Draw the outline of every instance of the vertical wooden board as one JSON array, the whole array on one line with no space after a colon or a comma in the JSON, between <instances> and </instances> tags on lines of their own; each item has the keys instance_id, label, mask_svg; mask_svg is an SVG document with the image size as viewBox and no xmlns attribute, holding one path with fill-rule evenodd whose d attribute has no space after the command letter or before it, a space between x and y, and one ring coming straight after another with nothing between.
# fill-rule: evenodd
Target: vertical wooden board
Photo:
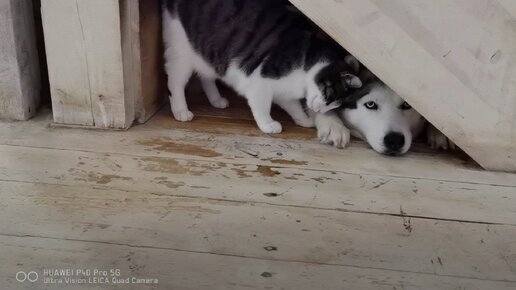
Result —
<instances>
[{"instance_id":1,"label":"vertical wooden board","mask_svg":"<svg viewBox=\"0 0 516 290\"><path fill-rule=\"evenodd\" d=\"M32 1L28 0L0 0L0 118L21 120L25 120L33 116L36 111L40 98L41 83L39 69L39 62L36 42L34 16L32 8Z\"/></svg>"},{"instance_id":2,"label":"vertical wooden board","mask_svg":"<svg viewBox=\"0 0 516 290\"><path fill-rule=\"evenodd\" d=\"M79 6L77 1L45 0L42 4L42 16L48 65L51 90L53 114L54 122L59 123L90 126L94 125L88 69L88 65L86 57L86 47L83 34L83 27L79 13Z\"/></svg>"},{"instance_id":3,"label":"vertical wooden board","mask_svg":"<svg viewBox=\"0 0 516 290\"><path fill-rule=\"evenodd\" d=\"M136 101L136 116L138 122L143 123L146 121L159 110L164 102L165 88L165 79L163 65L163 56L161 24L161 1L157 0L140 0L140 40L141 46L140 51L141 55L140 59L141 63L141 78L142 94Z\"/></svg>"},{"instance_id":4,"label":"vertical wooden board","mask_svg":"<svg viewBox=\"0 0 516 290\"><path fill-rule=\"evenodd\" d=\"M120 0L121 39L122 43L123 63L124 91L126 98L125 104L126 116L126 121L129 125L135 118L135 110L139 100L142 95L142 86L141 77L142 73L140 63L141 63L140 38L140 21L139 0Z\"/></svg>"},{"instance_id":5,"label":"vertical wooden board","mask_svg":"<svg viewBox=\"0 0 516 290\"><path fill-rule=\"evenodd\" d=\"M140 123L144 123L160 109L163 102L164 82L162 52L160 0L149 0L145 1L137 0L120 0L120 6L124 76L126 100L126 110L129 112L134 112L134 115L127 115L128 119L135 120Z\"/></svg>"},{"instance_id":6,"label":"vertical wooden board","mask_svg":"<svg viewBox=\"0 0 516 290\"><path fill-rule=\"evenodd\" d=\"M316 1L300 0L290 0L395 90L485 168L497 170L516 171L516 69L516 24L513 7L503 0L481 0L477 1L449 0L426 1L420 0L395 0L391 1L371 0Z\"/></svg>"},{"instance_id":7,"label":"vertical wooden board","mask_svg":"<svg viewBox=\"0 0 516 290\"><path fill-rule=\"evenodd\" d=\"M131 118L126 115L133 113L126 110L126 98L124 88L124 79L122 59L120 9L119 0L45 0L42 4L43 18L49 66L49 75L51 86L55 122L59 123L92 126L103 128L127 128L132 122Z\"/></svg>"}]
</instances>

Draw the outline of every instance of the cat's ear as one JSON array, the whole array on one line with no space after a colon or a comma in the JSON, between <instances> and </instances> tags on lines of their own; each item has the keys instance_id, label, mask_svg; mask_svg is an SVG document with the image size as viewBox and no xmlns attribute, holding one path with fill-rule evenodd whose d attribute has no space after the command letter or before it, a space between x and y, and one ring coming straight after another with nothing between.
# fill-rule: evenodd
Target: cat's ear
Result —
<instances>
[{"instance_id":1,"label":"cat's ear","mask_svg":"<svg viewBox=\"0 0 516 290\"><path fill-rule=\"evenodd\" d=\"M360 64L358 60L353 56L351 55L347 55L344 60L347 65L349 65L353 72L353 73L358 74L360 70Z\"/></svg>"},{"instance_id":2,"label":"cat's ear","mask_svg":"<svg viewBox=\"0 0 516 290\"><path fill-rule=\"evenodd\" d=\"M361 88L363 84L359 77L356 76L352 74L347 73L343 73L341 76L341 79L343 83L346 87L355 88Z\"/></svg>"},{"instance_id":3,"label":"cat's ear","mask_svg":"<svg viewBox=\"0 0 516 290\"><path fill-rule=\"evenodd\" d=\"M365 83L369 83L374 81L378 81L377 77L370 71L368 69L364 68L365 69L362 69L358 75L361 80Z\"/></svg>"}]
</instances>

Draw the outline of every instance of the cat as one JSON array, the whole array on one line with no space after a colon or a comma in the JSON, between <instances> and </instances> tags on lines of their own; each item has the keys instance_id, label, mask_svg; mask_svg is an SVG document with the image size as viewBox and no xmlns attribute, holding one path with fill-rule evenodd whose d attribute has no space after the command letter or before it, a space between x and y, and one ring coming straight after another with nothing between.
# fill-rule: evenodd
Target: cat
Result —
<instances>
[{"instance_id":1,"label":"cat","mask_svg":"<svg viewBox=\"0 0 516 290\"><path fill-rule=\"evenodd\" d=\"M317 36L317 31L310 28L314 25L306 20L283 0L163 0L163 38L165 46L165 69L167 73L171 107L174 117L179 121L191 121L194 116L188 108L185 97L185 86L194 72L198 75L203 89L212 106L219 108L225 108L229 105L227 100L221 96L216 85L216 80L221 80L247 99L257 125L265 133L279 133L283 130L280 123L272 119L270 112L272 103L277 104L289 114L296 124L305 127L314 127L314 120L306 114L300 101L305 98L307 107L313 111L323 113L340 106L343 99L349 91L362 86L360 79L352 73L356 60L337 44Z\"/></svg>"}]
</instances>

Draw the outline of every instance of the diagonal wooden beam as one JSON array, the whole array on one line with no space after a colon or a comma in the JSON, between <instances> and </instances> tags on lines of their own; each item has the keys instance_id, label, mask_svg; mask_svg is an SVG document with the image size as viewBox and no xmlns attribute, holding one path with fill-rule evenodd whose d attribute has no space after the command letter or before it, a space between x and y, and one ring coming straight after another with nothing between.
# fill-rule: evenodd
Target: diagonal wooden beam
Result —
<instances>
[{"instance_id":1,"label":"diagonal wooden beam","mask_svg":"<svg viewBox=\"0 0 516 290\"><path fill-rule=\"evenodd\" d=\"M304 0L290 0L297 7L369 68L410 103L432 123L443 132L486 169L506 171L516 171L516 36L516 19L512 11L514 7L500 4L505 0L481 0L475 1L441 0L432 1L418 0L322 0L318 1Z\"/></svg>"}]
</instances>

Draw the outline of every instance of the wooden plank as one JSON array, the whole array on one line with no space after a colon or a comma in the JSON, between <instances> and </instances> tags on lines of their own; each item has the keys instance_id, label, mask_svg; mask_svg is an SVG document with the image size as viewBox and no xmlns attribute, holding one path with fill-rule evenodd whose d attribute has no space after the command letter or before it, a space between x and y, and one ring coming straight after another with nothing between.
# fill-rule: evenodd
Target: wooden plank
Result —
<instances>
[{"instance_id":1,"label":"wooden plank","mask_svg":"<svg viewBox=\"0 0 516 290\"><path fill-rule=\"evenodd\" d=\"M6 119L23 120L27 120L35 114L39 104L41 89L41 82L39 68L39 61L37 49L34 18L33 9L31 0L0 0L0 118Z\"/></svg>"},{"instance_id":2,"label":"wooden plank","mask_svg":"<svg viewBox=\"0 0 516 290\"><path fill-rule=\"evenodd\" d=\"M141 67L141 95L136 101L136 118L139 123L144 123L160 109L164 102L166 94L166 84L163 65L163 56L161 24L161 0L146 0L144 1L139 1L139 6L140 16L139 20L140 34L140 51L141 55L140 59Z\"/></svg>"},{"instance_id":3,"label":"wooden plank","mask_svg":"<svg viewBox=\"0 0 516 290\"><path fill-rule=\"evenodd\" d=\"M150 0L146 1L134 0L122 0L120 3L120 15L121 23L124 78L126 102L125 101L127 122L130 124L134 120L140 123L144 123L162 107L164 99L164 77L162 52L161 27L161 15L160 8L162 3L158 0Z\"/></svg>"},{"instance_id":4,"label":"wooden plank","mask_svg":"<svg viewBox=\"0 0 516 290\"><path fill-rule=\"evenodd\" d=\"M32 122L13 125L0 123L0 144L73 150L108 153L119 153L142 156L160 156L173 158L267 166L332 171L357 175L375 175L385 177L393 177L505 186L516 186L516 174L487 172L456 155L432 152L412 153L403 158L392 158L379 155L360 143L354 143L345 151L321 145L316 140L306 140L308 134L304 133L300 135L303 140L286 140L261 134L254 124L234 124L234 132L247 134L252 136L225 134L213 134L220 131L226 123L216 119L196 120L185 130L177 130L177 122L172 121L168 114L160 114L143 126L137 126L128 132L107 134L103 132L87 131L72 129L64 130L48 128L48 119L44 115ZM209 120L213 126L212 131L199 128L199 132L192 132L192 128L197 128L199 123L207 125ZM209 156L195 151L199 148L215 152Z\"/></svg>"},{"instance_id":5,"label":"wooden plank","mask_svg":"<svg viewBox=\"0 0 516 290\"><path fill-rule=\"evenodd\" d=\"M446 221L340 212L340 211L209 200L195 198L173 197L163 194L106 190L75 186L55 186L39 184L13 184L2 182L0 192L4 198L0 202L0 218L11 222L0 224L0 234L11 236L25 236L48 237L66 240L97 241L108 244L129 244L152 248L167 248L184 251L294 262L300 262L392 270L440 276L449 276L511 282L516 285L516 273L513 259L516 254L516 226L463 223ZM241 188L242 195L247 190Z\"/></svg>"},{"instance_id":6,"label":"wooden plank","mask_svg":"<svg viewBox=\"0 0 516 290\"><path fill-rule=\"evenodd\" d=\"M284 167L280 164L260 165L239 163L238 159L231 162L194 160L186 158L171 158L148 155L78 152L71 150L58 150L5 146L1 145L0 152L0 179L22 182L36 182L74 186L100 186L130 191L152 192L158 194L208 198L216 200L243 201L341 210L346 211L441 219L488 223L515 224L516 218L513 208L515 187L511 187L390 177ZM213 155L214 151L206 149L197 154Z\"/></svg>"},{"instance_id":7,"label":"wooden plank","mask_svg":"<svg viewBox=\"0 0 516 290\"><path fill-rule=\"evenodd\" d=\"M141 71L140 46L140 21L139 0L119 0L120 10L121 38L123 67L124 87L126 120L126 124L132 124L135 118L135 113L137 101L142 95Z\"/></svg>"},{"instance_id":8,"label":"wooden plank","mask_svg":"<svg viewBox=\"0 0 516 290\"><path fill-rule=\"evenodd\" d=\"M119 269L121 277L126 278L136 277L141 278L158 279L158 284L133 284L123 285L123 289L175 289L188 290L211 289L237 290L244 289L297 289L301 290L324 289L361 289L365 290L420 289L469 289L474 290L493 289L508 290L514 288L514 284L509 282L499 282L471 279L428 275L406 272L304 263L288 262L178 251L171 249L146 248L135 245L109 244L84 241L75 241L36 237L18 237L0 236L0 252L4 262L0 264L0 270L6 278L3 283L6 289L17 289L21 286L14 276L17 271L36 270L42 278L43 269L53 268L74 269ZM34 283L24 283L23 289L38 290L48 287L52 289L81 289L95 287L95 285L72 285L67 284L47 285L40 280ZM105 288L110 286L103 285L97 287Z\"/></svg>"},{"instance_id":9,"label":"wooden plank","mask_svg":"<svg viewBox=\"0 0 516 290\"><path fill-rule=\"evenodd\" d=\"M427 1L401 0L388 1L376 0L313 1L305 0L291 0L294 4L339 42L409 102L430 121L485 168L506 171L516 171L516 99L512 96L516 95L516 41L513 36L516 29L516 21L511 6L502 5L496 0L468 1L452 0Z\"/></svg>"},{"instance_id":10,"label":"wooden plank","mask_svg":"<svg viewBox=\"0 0 516 290\"><path fill-rule=\"evenodd\" d=\"M78 0L74 1L48 0L42 2L42 8L49 72L55 123L93 126L101 128L128 128L132 123L131 115L135 112L127 109L134 105L127 102L135 102L130 97L126 101L125 94L121 37L120 9L118 0Z\"/></svg>"}]
</instances>

